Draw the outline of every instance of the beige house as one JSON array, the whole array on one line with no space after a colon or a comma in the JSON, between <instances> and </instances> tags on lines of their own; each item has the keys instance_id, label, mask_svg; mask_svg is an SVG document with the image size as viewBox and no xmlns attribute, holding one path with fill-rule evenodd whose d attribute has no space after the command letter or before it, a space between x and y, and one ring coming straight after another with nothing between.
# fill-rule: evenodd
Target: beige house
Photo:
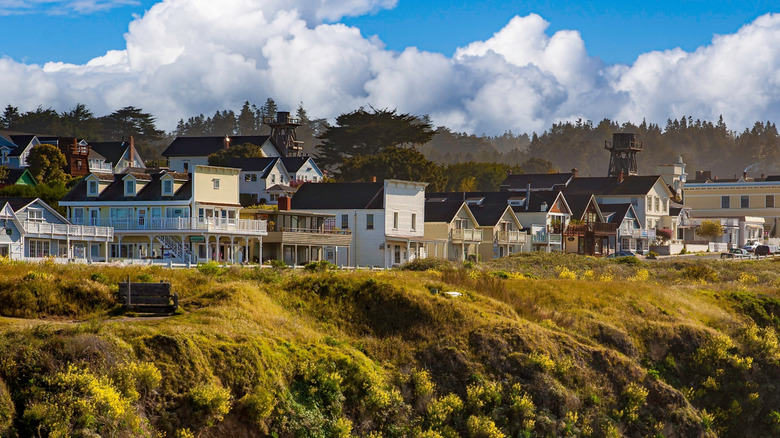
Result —
<instances>
[{"instance_id":1,"label":"beige house","mask_svg":"<svg viewBox=\"0 0 780 438\"><path fill-rule=\"evenodd\" d=\"M482 240L479 246L479 254L482 260L488 260L505 256L522 251L526 242L527 234L521 231L523 227L509 204L493 204L475 203L468 206L476 220L479 228L482 232Z\"/></svg>"},{"instance_id":2,"label":"beige house","mask_svg":"<svg viewBox=\"0 0 780 438\"><path fill-rule=\"evenodd\" d=\"M479 251L479 247L483 239L483 230L479 228L476 219L465 202L461 201L451 201L441 198L432 198L425 201L425 210L424 237L426 241L426 253L430 257L464 261L470 258L475 258Z\"/></svg>"},{"instance_id":3,"label":"beige house","mask_svg":"<svg viewBox=\"0 0 780 438\"><path fill-rule=\"evenodd\" d=\"M267 234L265 221L239 219L239 169L198 165L189 174L162 170L148 169L142 172L127 171L118 174L92 173L83 179L60 201L60 205L67 208L69 220L73 223L114 227L114 240L110 246L109 259L166 259L182 263L215 260L223 262L243 263L262 253L262 237Z\"/></svg>"},{"instance_id":4,"label":"beige house","mask_svg":"<svg viewBox=\"0 0 780 438\"><path fill-rule=\"evenodd\" d=\"M685 205L691 209L691 218L763 218L764 224L761 228L761 238L780 237L778 226L780 215L780 181L770 181L774 177L770 177L765 181L714 182L700 183L689 183L685 185ZM742 220L746 223L744 235L741 232L736 244L742 245L756 234L756 230L759 226L755 220Z\"/></svg>"}]
</instances>

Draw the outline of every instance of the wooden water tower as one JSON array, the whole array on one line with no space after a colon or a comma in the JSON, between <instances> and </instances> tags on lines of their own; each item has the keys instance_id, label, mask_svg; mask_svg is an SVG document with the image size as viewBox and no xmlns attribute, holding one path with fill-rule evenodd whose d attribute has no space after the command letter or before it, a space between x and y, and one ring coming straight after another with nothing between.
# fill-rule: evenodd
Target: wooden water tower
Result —
<instances>
[{"instance_id":1,"label":"wooden water tower","mask_svg":"<svg viewBox=\"0 0 780 438\"><path fill-rule=\"evenodd\" d=\"M608 173L608 177L616 177L622 172L624 176L638 176L638 171L636 154L642 150L642 143L636 140L636 134L632 133L613 133L613 138L611 142L608 140L605 141L605 149L609 150L611 154Z\"/></svg>"},{"instance_id":2,"label":"wooden water tower","mask_svg":"<svg viewBox=\"0 0 780 438\"><path fill-rule=\"evenodd\" d=\"M295 129L300 126L300 120L296 118L291 117L289 112L277 112L276 118L272 117L265 117L262 122L271 127L271 138L276 143L277 147L283 151L287 157L295 157L301 155L303 141L298 141L296 136Z\"/></svg>"}]
</instances>

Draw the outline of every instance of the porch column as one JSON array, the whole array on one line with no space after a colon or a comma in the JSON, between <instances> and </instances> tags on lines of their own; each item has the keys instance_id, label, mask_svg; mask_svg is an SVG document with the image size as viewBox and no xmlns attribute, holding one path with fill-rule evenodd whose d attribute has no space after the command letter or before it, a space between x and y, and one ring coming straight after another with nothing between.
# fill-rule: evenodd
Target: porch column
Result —
<instances>
[{"instance_id":1,"label":"porch column","mask_svg":"<svg viewBox=\"0 0 780 438\"><path fill-rule=\"evenodd\" d=\"M235 237L231 235L230 240L230 262L231 264L235 263Z\"/></svg>"},{"instance_id":2,"label":"porch column","mask_svg":"<svg viewBox=\"0 0 780 438\"><path fill-rule=\"evenodd\" d=\"M244 262L246 262L248 265L249 259L249 250L250 242L249 244L250 238L247 236L245 236L245 243Z\"/></svg>"},{"instance_id":3,"label":"porch column","mask_svg":"<svg viewBox=\"0 0 780 438\"><path fill-rule=\"evenodd\" d=\"M207 234L206 237L205 242L206 240L206 257L207 261L210 261L211 259L210 238L211 236Z\"/></svg>"},{"instance_id":4,"label":"porch column","mask_svg":"<svg viewBox=\"0 0 780 438\"><path fill-rule=\"evenodd\" d=\"M153 260L154 258L153 245L154 236L153 235L149 235L149 247L147 255L148 258L149 256L150 260Z\"/></svg>"}]
</instances>

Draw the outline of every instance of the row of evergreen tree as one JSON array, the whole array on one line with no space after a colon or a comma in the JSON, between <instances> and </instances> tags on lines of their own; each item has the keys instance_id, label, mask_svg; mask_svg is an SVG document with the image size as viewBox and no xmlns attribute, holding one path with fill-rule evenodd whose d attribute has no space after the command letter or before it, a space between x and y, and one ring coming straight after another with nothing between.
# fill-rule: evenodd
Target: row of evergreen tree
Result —
<instances>
[{"instance_id":1,"label":"row of evergreen tree","mask_svg":"<svg viewBox=\"0 0 780 438\"><path fill-rule=\"evenodd\" d=\"M600 176L606 173L609 155L604 149L604 142L611 139L613 132L635 132L645 148L639 156L640 174L653 173L657 165L674 162L680 155L688 165L689 173L695 170L708 170L722 178L730 178L748 169L752 176L780 173L780 137L774 122L758 122L740 132L728 129L722 118L715 122L684 117L668 120L665 127L644 121L638 125L605 119L595 124L590 121L563 122L553 124L550 129L540 134L515 134L510 131L498 136L478 135L454 132L446 127L438 127L430 141L418 148L428 160L442 164L473 162L491 163L496 162L518 167L533 158L552 162L555 168L564 171L577 167L582 175ZM267 135L271 129L262 123L265 117L274 117L279 108L271 97L260 107L246 101L238 112L229 109L217 111L209 117L202 114L180 120L173 132L167 133L157 128L155 117L139 108L127 106L104 116L95 116L84 104L77 104L70 110L58 112L50 108L39 107L35 110L23 112L11 105L6 106L0 117L0 129L60 136L73 136L94 141L117 141L132 135L143 156L151 161L159 160L161 152L174 136L231 135ZM327 119L310 117L301 103L294 113L302 125L297 132L299 140L303 140L305 153L316 155L322 142L320 138L329 126ZM428 116L421 116L420 123L431 124Z\"/></svg>"}]
</instances>

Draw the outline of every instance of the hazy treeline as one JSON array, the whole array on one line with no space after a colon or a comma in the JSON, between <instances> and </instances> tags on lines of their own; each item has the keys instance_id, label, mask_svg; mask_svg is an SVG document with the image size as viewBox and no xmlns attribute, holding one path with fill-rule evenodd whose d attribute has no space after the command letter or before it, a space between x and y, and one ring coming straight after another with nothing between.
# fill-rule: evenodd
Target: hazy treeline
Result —
<instances>
[{"instance_id":1,"label":"hazy treeline","mask_svg":"<svg viewBox=\"0 0 780 438\"><path fill-rule=\"evenodd\" d=\"M438 127L432 140L418 149L428 159L441 165L470 162L485 163L500 163L518 167L532 158L550 161L556 170L565 171L575 167L584 175L600 176L606 173L609 155L604 149L604 142L611 139L613 132L635 132L645 148L639 155L639 171L644 174L653 173L657 165L674 162L681 155L691 176L697 170L711 170L714 177L731 178L748 168L751 176L780 173L780 140L775 123L758 121L751 128L738 132L728 128L721 117L717 122L694 120L688 115L669 121L664 126L644 121L640 124L622 123L605 119L597 123L589 121L560 122L541 134L515 134L510 131L498 136L479 135L454 132L443 126ZM96 116L81 103L70 110L61 112L40 107L33 111L20 112L16 106L8 105L0 117L0 129L59 136L73 136L93 141L117 141L132 135L144 158L150 161L161 160L160 154L175 135L265 135L270 129L262 123L264 117L274 116L279 108L271 97L260 107L246 101L238 112L231 109L216 111L213 116L199 115L180 120L173 132L167 133L157 128L154 116L132 106L119 109L105 116ZM315 155L321 141L317 138L330 126L326 119L309 116L301 103L292 114L300 120L301 125L297 131L298 139L304 142L304 153ZM421 120L430 122L429 116L422 116Z\"/></svg>"}]
</instances>

